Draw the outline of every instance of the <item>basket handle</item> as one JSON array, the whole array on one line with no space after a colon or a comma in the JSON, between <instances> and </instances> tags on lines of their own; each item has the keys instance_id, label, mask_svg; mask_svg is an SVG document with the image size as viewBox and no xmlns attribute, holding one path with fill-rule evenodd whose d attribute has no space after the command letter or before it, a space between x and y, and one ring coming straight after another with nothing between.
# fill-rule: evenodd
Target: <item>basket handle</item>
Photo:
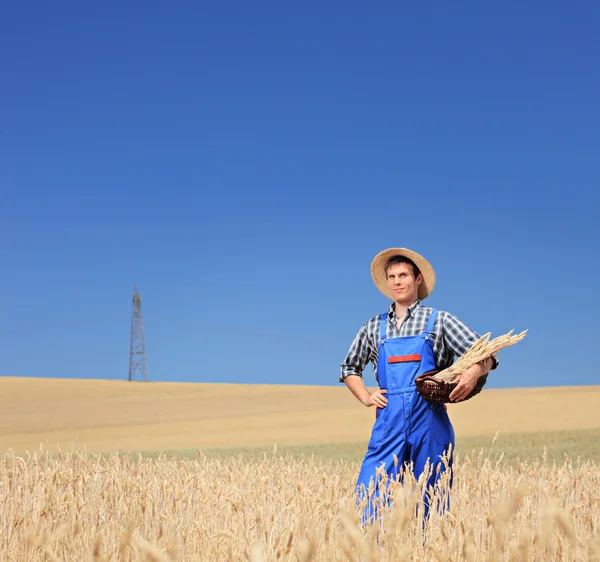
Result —
<instances>
[{"instance_id":1,"label":"basket handle","mask_svg":"<svg viewBox=\"0 0 600 562\"><path fill-rule=\"evenodd\" d=\"M421 382L432 382L437 384L438 385L442 385L444 381L440 381L433 376L440 372L440 370L433 370L424 373L418 376L415 380Z\"/></svg>"}]
</instances>

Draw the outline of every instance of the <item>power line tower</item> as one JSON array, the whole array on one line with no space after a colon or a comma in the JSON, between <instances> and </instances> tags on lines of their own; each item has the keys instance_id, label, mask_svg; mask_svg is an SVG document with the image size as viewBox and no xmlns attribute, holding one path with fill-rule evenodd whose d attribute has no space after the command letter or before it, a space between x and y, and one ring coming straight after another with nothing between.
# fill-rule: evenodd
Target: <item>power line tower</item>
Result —
<instances>
[{"instance_id":1,"label":"power line tower","mask_svg":"<svg viewBox=\"0 0 600 562\"><path fill-rule=\"evenodd\" d=\"M136 284L134 287L132 317L131 331L130 356L129 381L133 380L138 369L143 380L147 382L146 369L146 359L144 343L144 335L141 306L141 298Z\"/></svg>"}]
</instances>

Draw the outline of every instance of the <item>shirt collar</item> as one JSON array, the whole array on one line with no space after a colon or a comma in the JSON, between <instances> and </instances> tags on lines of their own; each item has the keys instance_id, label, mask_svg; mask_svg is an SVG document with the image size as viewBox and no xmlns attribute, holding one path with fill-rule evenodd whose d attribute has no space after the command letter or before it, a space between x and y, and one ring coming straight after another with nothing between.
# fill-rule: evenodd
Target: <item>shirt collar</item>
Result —
<instances>
[{"instance_id":1,"label":"shirt collar","mask_svg":"<svg viewBox=\"0 0 600 562\"><path fill-rule=\"evenodd\" d=\"M417 301L407 308L406 315L408 317L412 317L415 312L422 306L420 300ZM389 309L388 316L392 319L396 319L395 308L395 304L396 303L392 302Z\"/></svg>"}]
</instances>

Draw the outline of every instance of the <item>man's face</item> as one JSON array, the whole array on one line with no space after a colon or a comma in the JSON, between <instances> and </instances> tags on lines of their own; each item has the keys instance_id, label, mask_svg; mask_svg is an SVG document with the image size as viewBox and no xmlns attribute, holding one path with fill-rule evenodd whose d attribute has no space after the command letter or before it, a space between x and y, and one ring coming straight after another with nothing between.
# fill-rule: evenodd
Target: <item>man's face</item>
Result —
<instances>
[{"instance_id":1,"label":"man's face","mask_svg":"<svg viewBox=\"0 0 600 562\"><path fill-rule=\"evenodd\" d=\"M390 266L387 271L387 282L390 290L394 297L395 301L409 306L417 300L419 286L422 281L422 276L420 273L415 280L411 264L401 263Z\"/></svg>"}]
</instances>

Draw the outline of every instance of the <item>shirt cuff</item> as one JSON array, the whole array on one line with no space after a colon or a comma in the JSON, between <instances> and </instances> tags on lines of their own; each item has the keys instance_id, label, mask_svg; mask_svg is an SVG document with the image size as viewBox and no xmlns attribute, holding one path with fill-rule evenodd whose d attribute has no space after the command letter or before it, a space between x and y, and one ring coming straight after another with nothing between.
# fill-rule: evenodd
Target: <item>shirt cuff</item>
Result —
<instances>
[{"instance_id":1,"label":"shirt cuff","mask_svg":"<svg viewBox=\"0 0 600 562\"><path fill-rule=\"evenodd\" d=\"M344 381L344 379L351 375L355 375L361 377L362 379L362 374L349 367L343 366L341 368L339 380L340 383Z\"/></svg>"}]
</instances>

